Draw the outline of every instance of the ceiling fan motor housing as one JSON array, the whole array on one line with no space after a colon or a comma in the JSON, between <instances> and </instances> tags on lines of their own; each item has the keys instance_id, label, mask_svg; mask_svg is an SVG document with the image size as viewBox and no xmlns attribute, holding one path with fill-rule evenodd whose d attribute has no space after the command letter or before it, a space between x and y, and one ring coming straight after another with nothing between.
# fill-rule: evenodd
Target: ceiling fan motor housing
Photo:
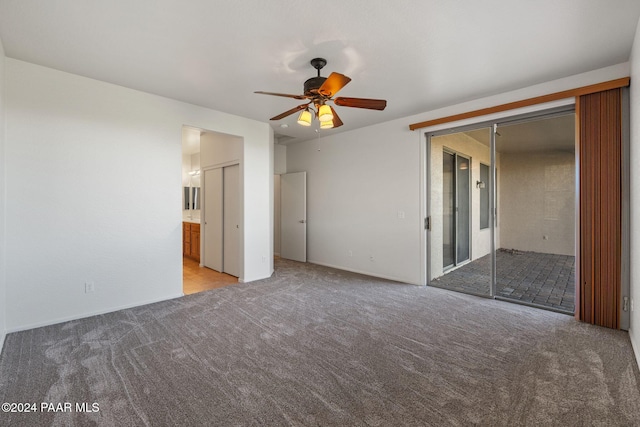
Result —
<instances>
[{"instance_id":1,"label":"ceiling fan motor housing","mask_svg":"<svg viewBox=\"0 0 640 427\"><path fill-rule=\"evenodd\" d=\"M314 77L309 79L305 81L304 86L304 94L308 96L315 95L318 93L318 89L320 88L327 78L318 76L319 77Z\"/></svg>"}]
</instances>

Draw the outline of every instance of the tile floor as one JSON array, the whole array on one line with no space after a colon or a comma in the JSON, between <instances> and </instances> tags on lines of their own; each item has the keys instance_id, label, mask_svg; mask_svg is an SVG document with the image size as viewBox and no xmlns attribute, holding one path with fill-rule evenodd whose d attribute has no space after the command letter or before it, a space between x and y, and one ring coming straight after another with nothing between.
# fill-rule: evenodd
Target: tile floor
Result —
<instances>
[{"instance_id":1,"label":"tile floor","mask_svg":"<svg viewBox=\"0 0 640 427\"><path fill-rule=\"evenodd\" d=\"M561 312L573 314L575 306L575 256L570 256L500 249L497 251L496 266L496 296L539 306ZM491 261L490 254L448 272L442 276L433 280L431 284L435 286L467 293L482 295L489 295Z\"/></svg>"}]
</instances>

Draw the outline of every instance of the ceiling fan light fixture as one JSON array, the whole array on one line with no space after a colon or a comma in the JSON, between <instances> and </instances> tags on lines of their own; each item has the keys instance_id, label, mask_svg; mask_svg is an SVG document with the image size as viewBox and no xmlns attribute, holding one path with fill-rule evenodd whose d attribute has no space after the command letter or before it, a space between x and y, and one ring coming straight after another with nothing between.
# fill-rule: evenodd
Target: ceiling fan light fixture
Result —
<instances>
[{"instance_id":1,"label":"ceiling fan light fixture","mask_svg":"<svg viewBox=\"0 0 640 427\"><path fill-rule=\"evenodd\" d=\"M334 125L333 120L328 120L324 121L320 121L320 128L323 129L330 129L334 127Z\"/></svg>"},{"instance_id":2,"label":"ceiling fan light fixture","mask_svg":"<svg viewBox=\"0 0 640 427\"><path fill-rule=\"evenodd\" d=\"M318 117L321 122L332 121L333 119L333 114L330 107L328 105L324 104L320 106L318 112Z\"/></svg>"},{"instance_id":3,"label":"ceiling fan light fixture","mask_svg":"<svg viewBox=\"0 0 640 427\"><path fill-rule=\"evenodd\" d=\"M297 121L299 125L306 126L311 126L312 119L312 115L308 109L304 109L300 114Z\"/></svg>"},{"instance_id":4,"label":"ceiling fan light fixture","mask_svg":"<svg viewBox=\"0 0 640 427\"><path fill-rule=\"evenodd\" d=\"M328 62L322 58L314 58L309 62L317 71L317 76L306 80L304 84L304 93L300 95L272 92L258 91L254 93L304 100L305 102L269 119L273 121L280 120L299 112L297 123L303 126L310 127L314 118L319 119L319 129L337 128L344 125L334 108L326 103L331 101L337 106L352 107L373 110L384 110L388 101L381 99L358 98L348 97L334 97L340 90L351 81L349 77L339 73L333 72L327 77L321 77L320 71Z\"/></svg>"}]
</instances>

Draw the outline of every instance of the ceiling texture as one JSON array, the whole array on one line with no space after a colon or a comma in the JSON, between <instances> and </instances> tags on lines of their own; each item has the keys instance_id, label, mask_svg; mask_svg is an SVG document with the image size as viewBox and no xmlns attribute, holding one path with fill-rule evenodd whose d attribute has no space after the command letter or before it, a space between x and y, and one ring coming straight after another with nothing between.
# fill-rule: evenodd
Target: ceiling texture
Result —
<instances>
[{"instance_id":1,"label":"ceiling texture","mask_svg":"<svg viewBox=\"0 0 640 427\"><path fill-rule=\"evenodd\" d=\"M21 60L265 122L274 116L298 105L299 100L254 94L258 90L302 95L304 81L317 74L308 62L315 57L327 58L328 64L322 71L322 77L336 71L353 78L338 96L387 99L385 112L335 106L345 126L320 132L328 135L420 113L450 105L628 61L640 11L639 0L459 0L326 0L320 3L295 0L245 1L182 0L120 0L98 1L66 0L0 0L0 35L6 56ZM297 126L295 114L271 124L283 141L296 142L316 137L315 128Z\"/></svg>"}]
</instances>

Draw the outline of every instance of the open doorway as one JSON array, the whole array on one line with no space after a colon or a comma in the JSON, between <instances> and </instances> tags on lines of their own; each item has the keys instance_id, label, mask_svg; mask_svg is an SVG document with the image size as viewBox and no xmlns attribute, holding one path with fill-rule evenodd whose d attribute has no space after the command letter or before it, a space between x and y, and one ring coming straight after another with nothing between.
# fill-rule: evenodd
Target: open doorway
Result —
<instances>
[{"instance_id":1,"label":"open doorway","mask_svg":"<svg viewBox=\"0 0 640 427\"><path fill-rule=\"evenodd\" d=\"M431 134L428 138L428 162L427 209L429 217L427 260L428 284L457 291L508 300L570 314L575 311L576 184L575 115L572 110L502 123Z\"/></svg>"},{"instance_id":2,"label":"open doorway","mask_svg":"<svg viewBox=\"0 0 640 427\"><path fill-rule=\"evenodd\" d=\"M183 256L183 293L187 295L238 283L238 278L222 272L207 268L203 264L203 247L205 242L204 211L205 196L203 183L205 174L201 164L201 139L210 137L206 132L192 127L184 126L182 132L182 222L183 238L182 242Z\"/></svg>"}]
</instances>

